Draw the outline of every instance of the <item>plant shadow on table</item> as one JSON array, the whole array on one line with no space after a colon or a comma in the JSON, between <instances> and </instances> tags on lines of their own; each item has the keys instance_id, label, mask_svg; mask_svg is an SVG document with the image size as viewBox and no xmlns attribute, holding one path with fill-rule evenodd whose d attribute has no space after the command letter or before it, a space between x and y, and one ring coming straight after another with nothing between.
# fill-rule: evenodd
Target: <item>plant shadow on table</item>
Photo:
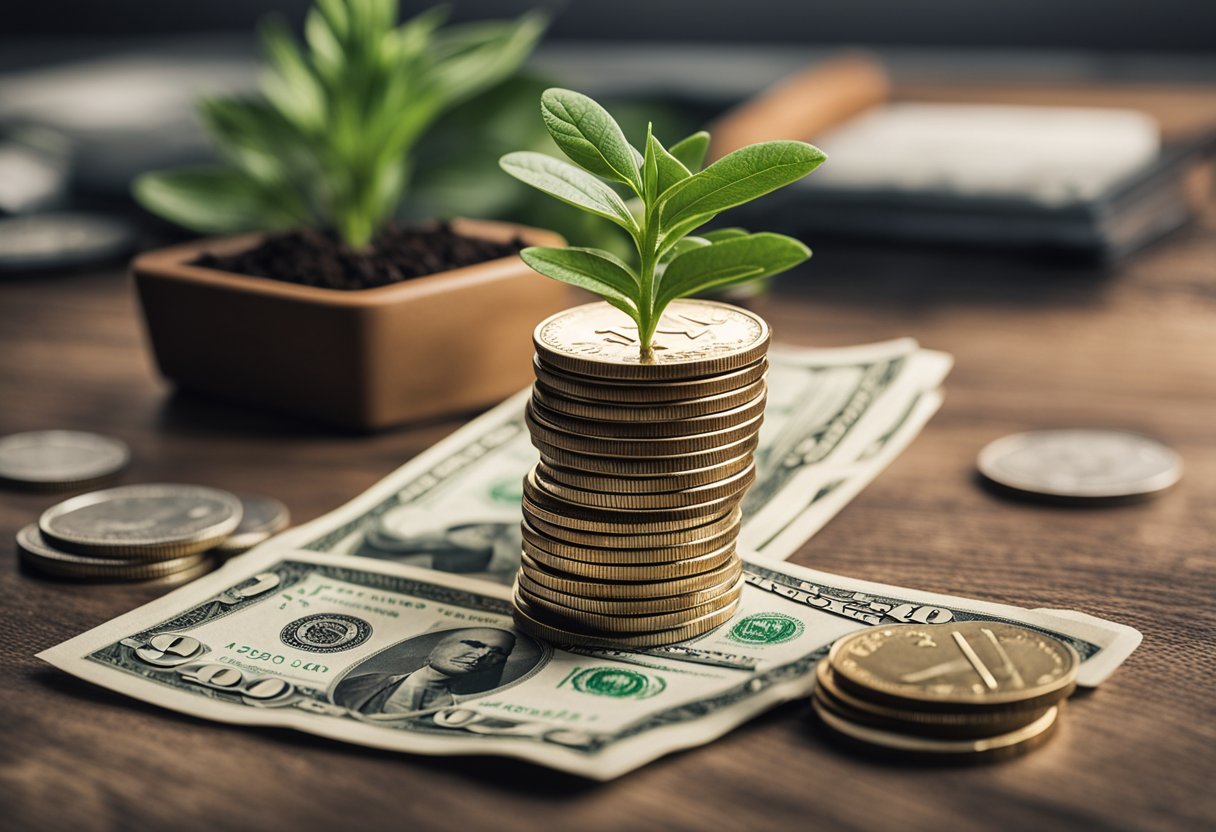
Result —
<instances>
[{"instance_id":1,"label":"plant shadow on table","mask_svg":"<svg viewBox=\"0 0 1216 832\"><path fill-rule=\"evenodd\" d=\"M379 435L374 432L336 425L265 407L174 387L162 401L156 420L157 426L162 432L170 434L254 437L260 436L282 438L307 439L360 438ZM461 424L481 411L471 410L403 424L395 429L421 430L452 424ZM393 427L379 433L392 433Z\"/></svg>"},{"instance_id":2,"label":"plant shadow on table","mask_svg":"<svg viewBox=\"0 0 1216 832\"><path fill-rule=\"evenodd\" d=\"M256 736L294 756L312 750L318 753L317 765L326 765L323 755L335 754L366 760L381 760L397 765L415 765L430 771L470 778L479 787L495 788L510 794L525 793L550 799L574 799L608 785L515 758L487 756L426 756L370 748L286 729L262 726L234 726L163 709L92 684L53 668L40 668L32 672L33 681L54 694L70 698L88 706L120 709L213 732L217 749L226 741L226 734L235 733L241 736ZM762 714L730 732L730 738L776 722L799 717L807 708L805 700L783 704ZM696 747L671 754L609 782L618 783L652 766L697 752Z\"/></svg>"}]
</instances>

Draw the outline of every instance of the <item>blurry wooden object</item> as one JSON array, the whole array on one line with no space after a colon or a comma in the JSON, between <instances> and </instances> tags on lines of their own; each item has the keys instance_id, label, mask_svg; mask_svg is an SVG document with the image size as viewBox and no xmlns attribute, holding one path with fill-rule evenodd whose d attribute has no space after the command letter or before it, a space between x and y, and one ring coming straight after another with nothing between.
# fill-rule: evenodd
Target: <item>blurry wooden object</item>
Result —
<instances>
[{"instance_id":1,"label":"blurry wooden object","mask_svg":"<svg viewBox=\"0 0 1216 832\"><path fill-rule=\"evenodd\" d=\"M709 157L712 161L741 147L761 141L784 139L806 140L889 99L890 82L880 62L865 53L849 53L831 60L816 64L785 79L762 93L733 109L708 126L712 139Z\"/></svg>"}]
</instances>

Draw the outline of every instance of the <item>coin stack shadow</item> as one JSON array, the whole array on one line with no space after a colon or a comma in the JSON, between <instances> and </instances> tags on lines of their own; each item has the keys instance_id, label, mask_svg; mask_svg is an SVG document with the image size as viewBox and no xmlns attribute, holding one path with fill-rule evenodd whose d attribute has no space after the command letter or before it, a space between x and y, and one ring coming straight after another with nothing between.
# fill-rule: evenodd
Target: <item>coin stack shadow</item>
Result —
<instances>
[{"instance_id":1,"label":"coin stack shadow","mask_svg":"<svg viewBox=\"0 0 1216 832\"><path fill-rule=\"evenodd\" d=\"M737 609L743 586L742 564L734 547L741 522L740 501L755 478L754 454L765 407L768 335L764 327L764 337L749 349L675 363L587 364L575 356L551 350L536 335L535 382L525 418L540 459L524 479L521 567L515 585L516 621L522 629L552 642L611 647L643 647L674 643L708 631L726 622Z\"/></svg>"}]
</instances>

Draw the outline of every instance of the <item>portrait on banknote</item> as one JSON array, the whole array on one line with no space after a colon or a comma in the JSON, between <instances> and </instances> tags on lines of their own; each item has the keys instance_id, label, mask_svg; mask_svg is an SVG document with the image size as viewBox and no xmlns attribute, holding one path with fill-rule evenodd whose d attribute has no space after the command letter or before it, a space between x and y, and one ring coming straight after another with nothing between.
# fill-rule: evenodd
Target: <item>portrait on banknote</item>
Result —
<instances>
[{"instance_id":1,"label":"portrait on banknote","mask_svg":"<svg viewBox=\"0 0 1216 832\"><path fill-rule=\"evenodd\" d=\"M353 667L335 686L332 693L334 703L358 715L391 717L406 716L448 707L466 699L509 686L539 667L545 651L531 638L511 628L479 626L441 629L400 641L369 657Z\"/></svg>"}]
</instances>

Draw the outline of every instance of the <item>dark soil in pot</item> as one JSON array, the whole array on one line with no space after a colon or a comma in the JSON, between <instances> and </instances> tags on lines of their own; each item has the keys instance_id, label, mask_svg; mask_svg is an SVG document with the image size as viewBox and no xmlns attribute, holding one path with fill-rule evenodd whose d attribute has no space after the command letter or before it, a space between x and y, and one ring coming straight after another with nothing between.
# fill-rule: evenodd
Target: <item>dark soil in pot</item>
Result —
<instances>
[{"instance_id":1,"label":"dark soil in pot","mask_svg":"<svg viewBox=\"0 0 1216 832\"><path fill-rule=\"evenodd\" d=\"M328 232L310 230L269 234L258 247L230 255L203 254L194 265L230 272L331 289L356 290L390 285L414 278L468 266L514 254L527 245L518 239L504 243L460 235L445 223L434 227L413 227L392 223L380 231L366 249L353 249Z\"/></svg>"}]
</instances>

